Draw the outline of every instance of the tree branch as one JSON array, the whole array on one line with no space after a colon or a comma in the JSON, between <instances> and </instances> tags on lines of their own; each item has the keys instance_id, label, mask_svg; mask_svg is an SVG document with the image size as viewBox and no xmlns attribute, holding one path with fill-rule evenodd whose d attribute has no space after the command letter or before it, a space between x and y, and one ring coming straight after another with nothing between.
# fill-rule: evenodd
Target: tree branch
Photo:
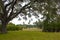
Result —
<instances>
[{"instance_id":1,"label":"tree branch","mask_svg":"<svg viewBox=\"0 0 60 40\"><path fill-rule=\"evenodd\" d=\"M4 1L0 0L0 5L3 11L4 15L6 14L4 13L7 13L3 2Z\"/></svg>"},{"instance_id":2,"label":"tree branch","mask_svg":"<svg viewBox=\"0 0 60 40\"><path fill-rule=\"evenodd\" d=\"M21 13L24 8L25 10L25 7L29 5L31 2L29 2L29 3L22 7L18 13L16 13L9 17L10 19L11 20L17 16L17 15Z\"/></svg>"},{"instance_id":3,"label":"tree branch","mask_svg":"<svg viewBox=\"0 0 60 40\"><path fill-rule=\"evenodd\" d=\"M3 14L1 12L0 14L0 20L5 20L3 18Z\"/></svg>"},{"instance_id":4,"label":"tree branch","mask_svg":"<svg viewBox=\"0 0 60 40\"><path fill-rule=\"evenodd\" d=\"M15 2L11 5L11 9L12 9L10 13L9 17L13 14L14 6L17 2L17 0L15 0Z\"/></svg>"},{"instance_id":5,"label":"tree branch","mask_svg":"<svg viewBox=\"0 0 60 40\"><path fill-rule=\"evenodd\" d=\"M8 19L7 18L7 14L6 16L7 12L5 8L4 4L2 0L0 0L0 5L3 12L3 14L1 16L2 20Z\"/></svg>"},{"instance_id":6,"label":"tree branch","mask_svg":"<svg viewBox=\"0 0 60 40\"><path fill-rule=\"evenodd\" d=\"M15 1L13 0L13 1L5 5L5 9Z\"/></svg>"}]
</instances>

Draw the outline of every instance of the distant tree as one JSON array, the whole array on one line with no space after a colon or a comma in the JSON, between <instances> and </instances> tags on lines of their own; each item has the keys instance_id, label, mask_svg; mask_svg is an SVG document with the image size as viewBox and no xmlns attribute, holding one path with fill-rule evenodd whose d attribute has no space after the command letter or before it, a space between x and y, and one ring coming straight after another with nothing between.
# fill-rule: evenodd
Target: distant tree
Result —
<instances>
[{"instance_id":1,"label":"distant tree","mask_svg":"<svg viewBox=\"0 0 60 40\"><path fill-rule=\"evenodd\" d=\"M34 23L38 28L42 29L43 27L43 22L40 20L39 20Z\"/></svg>"}]
</instances>

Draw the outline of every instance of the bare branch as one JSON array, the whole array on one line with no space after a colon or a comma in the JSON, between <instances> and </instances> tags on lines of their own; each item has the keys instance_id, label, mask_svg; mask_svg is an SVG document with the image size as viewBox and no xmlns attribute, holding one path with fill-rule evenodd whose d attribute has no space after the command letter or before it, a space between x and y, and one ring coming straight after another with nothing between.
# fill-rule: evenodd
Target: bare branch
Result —
<instances>
[{"instance_id":1,"label":"bare branch","mask_svg":"<svg viewBox=\"0 0 60 40\"><path fill-rule=\"evenodd\" d=\"M5 15L6 12L7 13L3 2L4 1L0 0L0 4L2 9Z\"/></svg>"},{"instance_id":2,"label":"bare branch","mask_svg":"<svg viewBox=\"0 0 60 40\"><path fill-rule=\"evenodd\" d=\"M15 2L11 5L11 9L12 9L9 16L10 17L13 13L14 6L17 2L17 0L15 0Z\"/></svg>"},{"instance_id":3,"label":"bare branch","mask_svg":"<svg viewBox=\"0 0 60 40\"><path fill-rule=\"evenodd\" d=\"M13 1L7 4L6 3L5 10L7 7L8 6L14 2L14 0Z\"/></svg>"},{"instance_id":4,"label":"bare branch","mask_svg":"<svg viewBox=\"0 0 60 40\"><path fill-rule=\"evenodd\" d=\"M21 13L24 8L25 10L25 7L29 5L31 2L29 2L29 3L22 7L19 12L14 14L10 16L10 20L11 20L17 16L17 15Z\"/></svg>"},{"instance_id":5,"label":"bare branch","mask_svg":"<svg viewBox=\"0 0 60 40\"><path fill-rule=\"evenodd\" d=\"M3 20L3 15L4 14L0 13L0 20Z\"/></svg>"}]
</instances>

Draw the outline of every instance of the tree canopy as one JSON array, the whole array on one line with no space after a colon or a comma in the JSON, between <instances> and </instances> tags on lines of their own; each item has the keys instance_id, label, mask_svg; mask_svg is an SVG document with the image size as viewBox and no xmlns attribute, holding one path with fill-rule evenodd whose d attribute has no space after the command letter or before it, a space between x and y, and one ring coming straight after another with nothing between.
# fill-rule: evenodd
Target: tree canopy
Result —
<instances>
[{"instance_id":1,"label":"tree canopy","mask_svg":"<svg viewBox=\"0 0 60 40\"><path fill-rule=\"evenodd\" d=\"M8 23L10 21L14 18L18 16L20 13L20 16L26 16L24 17L22 18L27 19L26 17L27 14L30 18L31 16L32 15L36 16L36 18L40 17L37 15L42 14L43 16L42 20L43 19L45 19L44 22L44 26L47 22L48 25L51 21L52 22L57 19L59 18L60 14L59 15L60 11L60 0L0 0L0 19L2 23L1 33L2 31L2 33L6 33L7 31L6 30L6 26Z\"/></svg>"}]
</instances>

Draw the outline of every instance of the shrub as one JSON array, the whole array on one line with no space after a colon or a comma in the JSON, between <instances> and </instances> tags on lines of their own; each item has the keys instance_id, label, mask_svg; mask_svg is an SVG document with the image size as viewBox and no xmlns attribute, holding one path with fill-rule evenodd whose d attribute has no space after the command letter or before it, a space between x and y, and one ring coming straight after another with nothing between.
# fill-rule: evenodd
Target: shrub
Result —
<instances>
[{"instance_id":1,"label":"shrub","mask_svg":"<svg viewBox=\"0 0 60 40\"><path fill-rule=\"evenodd\" d=\"M43 30L43 31L48 32L60 32L60 21L59 23L55 22L52 23L46 24L45 23Z\"/></svg>"},{"instance_id":2,"label":"shrub","mask_svg":"<svg viewBox=\"0 0 60 40\"><path fill-rule=\"evenodd\" d=\"M18 31L23 29L23 27L18 25L15 25L11 23L10 22L7 26L7 31ZM0 25L0 32L1 30L1 23Z\"/></svg>"},{"instance_id":3,"label":"shrub","mask_svg":"<svg viewBox=\"0 0 60 40\"><path fill-rule=\"evenodd\" d=\"M10 31L16 31L24 29L23 28L23 27L16 25L15 25L11 23L7 25L7 30Z\"/></svg>"},{"instance_id":4,"label":"shrub","mask_svg":"<svg viewBox=\"0 0 60 40\"><path fill-rule=\"evenodd\" d=\"M7 29L9 31L15 31L22 30L22 27L16 26L8 26Z\"/></svg>"}]
</instances>

